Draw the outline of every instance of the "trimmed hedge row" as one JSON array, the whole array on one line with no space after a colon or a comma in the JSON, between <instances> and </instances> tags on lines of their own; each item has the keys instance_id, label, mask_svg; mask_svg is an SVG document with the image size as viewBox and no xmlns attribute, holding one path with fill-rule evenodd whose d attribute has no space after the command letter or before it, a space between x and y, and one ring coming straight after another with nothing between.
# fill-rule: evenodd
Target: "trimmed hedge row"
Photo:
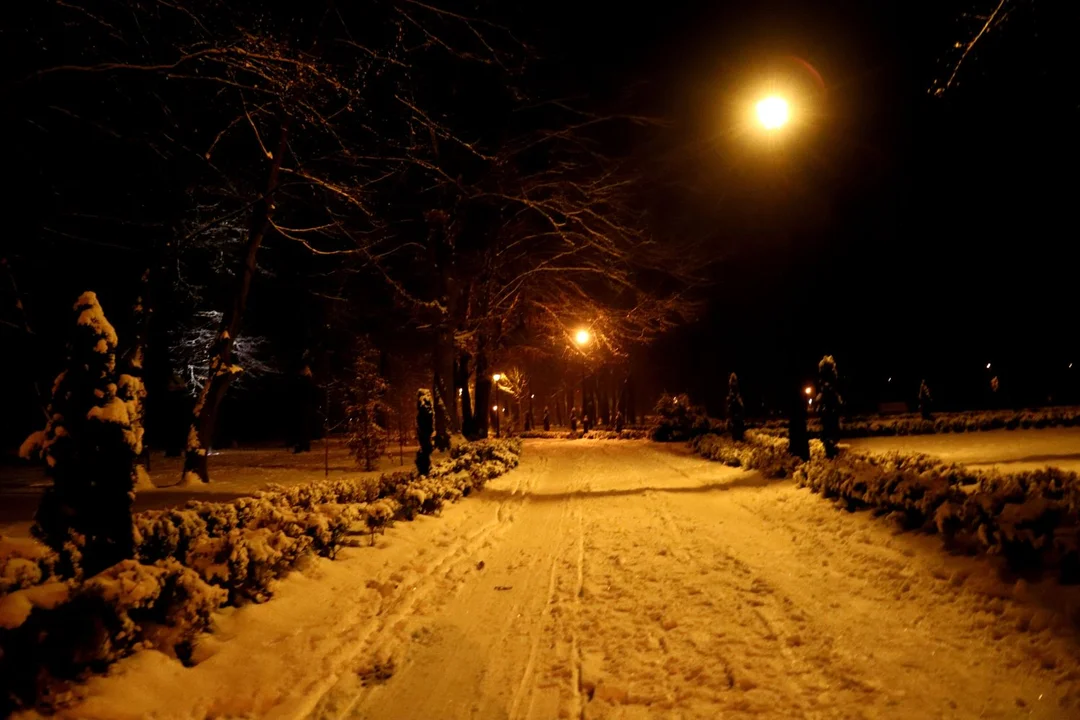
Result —
<instances>
[{"instance_id":1,"label":"trimmed hedge row","mask_svg":"<svg viewBox=\"0 0 1080 720\"><path fill-rule=\"evenodd\" d=\"M811 442L811 461L804 463L786 453L786 440L750 430L744 443L732 441L729 437L710 434L696 439L690 444L701 456L733 466L760 471L768 477L794 477L799 485L841 502L850 510L864 509L891 519L906 529L939 534L948 546L1002 556L1015 570L1057 569L1063 582L1080 581L1080 474L1050 467L1034 471L1006 474L994 471L971 470L965 466L943 462L925 454L846 452L828 461L819 442Z\"/></svg>"},{"instance_id":2,"label":"trimmed hedge row","mask_svg":"<svg viewBox=\"0 0 1080 720\"><path fill-rule=\"evenodd\" d=\"M1037 429L1080 426L1080 407L1060 407L1018 411L989 411L946 413L936 414L932 420L926 420L917 414L907 414L892 416L858 416L841 422L841 437L905 436L910 435L959 433L998 430ZM787 436L786 421L771 421L759 429L764 433L779 436ZM811 432L820 432L820 423L813 421L808 426Z\"/></svg>"},{"instance_id":3,"label":"trimmed hedge row","mask_svg":"<svg viewBox=\"0 0 1080 720\"><path fill-rule=\"evenodd\" d=\"M580 430L574 431L526 431L521 433L517 436L524 439L572 439L619 440L634 440L647 439L650 435L648 430L633 428L628 428L620 431L612 430L591 430L587 433Z\"/></svg>"},{"instance_id":4,"label":"trimmed hedge row","mask_svg":"<svg viewBox=\"0 0 1080 720\"><path fill-rule=\"evenodd\" d=\"M1017 571L1056 567L1064 582L1080 580L1080 474L1049 467L1040 470L1010 474L973 470L920 454L846 452L833 461L814 459L795 470L797 483L843 503L850 509L868 509L878 515L887 515L905 528L938 534L951 546L1003 556Z\"/></svg>"},{"instance_id":5,"label":"trimmed hedge row","mask_svg":"<svg viewBox=\"0 0 1080 720\"><path fill-rule=\"evenodd\" d=\"M65 682L98 670L141 647L154 647L187 662L195 638L209 627L211 612L222 605L270 599L272 583L313 552L332 558L356 525L373 534L393 521L438 512L447 501L455 501L517 465L522 443L515 439L483 441L452 447L449 459L436 465L425 478L412 471L351 480L333 480L292 487L277 487L230 502L190 502L185 508L143 512L134 516L137 556L83 581L76 564L78 538L73 538L71 550L59 554L34 541L0 537L0 663L0 712L5 714L18 707L36 704L47 707L63 700Z\"/></svg>"},{"instance_id":6,"label":"trimmed hedge row","mask_svg":"<svg viewBox=\"0 0 1080 720\"><path fill-rule=\"evenodd\" d=\"M787 440L756 431L746 431L744 441L734 441L728 435L706 434L693 439L690 444L695 452L708 459L724 463L725 465L759 471L767 477L774 478L791 477L801 460L789 454ZM811 440L811 457L824 456L824 448L820 441Z\"/></svg>"}]
</instances>

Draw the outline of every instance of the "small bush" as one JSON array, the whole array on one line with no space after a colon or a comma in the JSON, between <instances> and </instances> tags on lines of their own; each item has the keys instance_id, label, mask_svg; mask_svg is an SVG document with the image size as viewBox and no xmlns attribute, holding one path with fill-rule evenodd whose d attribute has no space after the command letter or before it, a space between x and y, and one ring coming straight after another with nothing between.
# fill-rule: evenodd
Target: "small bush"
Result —
<instances>
[{"instance_id":1,"label":"small bush","mask_svg":"<svg viewBox=\"0 0 1080 720\"><path fill-rule=\"evenodd\" d=\"M654 424L650 430L650 435L653 440L659 442L684 442L710 431L712 424L702 408L692 405L686 394L677 396L661 395L654 409Z\"/></svg>"}]
</instances>

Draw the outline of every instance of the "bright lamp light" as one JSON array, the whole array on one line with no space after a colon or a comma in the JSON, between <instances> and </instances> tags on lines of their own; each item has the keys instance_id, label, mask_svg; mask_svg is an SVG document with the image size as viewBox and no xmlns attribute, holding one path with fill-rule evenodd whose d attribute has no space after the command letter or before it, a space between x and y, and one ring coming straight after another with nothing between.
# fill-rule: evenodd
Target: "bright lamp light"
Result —
<instances>
[{"instance_id":1,"label":"bright lamp light","mask_svg":"<svg viewBox=\"0 0 1080 720\"><path fill-rule=\"evenodd\" d=\"M786 100L778 96L769 96L759 101L756 106L757 119L766 130L775 130L785 126L790 119L790 106Z\"/></svg>"},{"instance_id":2,"label":"bright lamp light","mask_svg":"<svg viewBox=\"0 0 1080 720\"><path fill-rule=\"evenodd\" d=\"M580 345L585 345L589 343L590 339L590 333L586 329L581 329L576 332L575 337L575 342Z\"/></svg>"}]
</instances>

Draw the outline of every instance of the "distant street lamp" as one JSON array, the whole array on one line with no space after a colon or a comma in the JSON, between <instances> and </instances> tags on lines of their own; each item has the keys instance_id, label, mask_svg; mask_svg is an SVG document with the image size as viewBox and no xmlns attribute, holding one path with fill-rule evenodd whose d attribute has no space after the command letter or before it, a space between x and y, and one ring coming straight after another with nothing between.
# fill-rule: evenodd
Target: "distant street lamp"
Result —
<instances>
[{"instance_id":1,"label":"distant street lamp","mask_svg":"<svg viewBox=\"0 0 1080 720\"><path fill-rule=\"evenodd\" d=\"M500 437L500 414L499 407L500 403L499 390L499 382L502 376L501 374L496 373L492 376L495 386L495 397L496 403L493 409L495 410L496 416L496 437Z\"/></svg>"}]
</instances>

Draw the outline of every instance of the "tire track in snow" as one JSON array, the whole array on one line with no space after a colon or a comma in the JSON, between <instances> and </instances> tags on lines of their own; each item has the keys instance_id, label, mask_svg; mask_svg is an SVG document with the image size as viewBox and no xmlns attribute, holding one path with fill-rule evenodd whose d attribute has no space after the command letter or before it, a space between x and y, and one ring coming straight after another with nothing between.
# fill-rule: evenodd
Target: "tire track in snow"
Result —
<instances>
[{"instance_id":1,"label":"tire track in snow","mask_svg":"<svg viewBox=\"0 0 1080 720\"><path fill-rule=\"evenodd\" d=\"M536 687L535 676L541 642L544 636L544 632L536 632L537 626L534 626L532 640L527 660L521 677L515 690L509 713L509 720L517 720L522 716L519 712L522 703L527 696L530 701L524 716L528 717L532 709L531 703ZM552 613L556 603L558 572L563 553L561 549L556 549L550 560L546 595L538 627L542 630L553 623ZM565 519L573 499L569 497L561 503L561 511L556 537L561 536ZM556 544L557 548L562 544Z\"/></svg>"}]
</instances>

